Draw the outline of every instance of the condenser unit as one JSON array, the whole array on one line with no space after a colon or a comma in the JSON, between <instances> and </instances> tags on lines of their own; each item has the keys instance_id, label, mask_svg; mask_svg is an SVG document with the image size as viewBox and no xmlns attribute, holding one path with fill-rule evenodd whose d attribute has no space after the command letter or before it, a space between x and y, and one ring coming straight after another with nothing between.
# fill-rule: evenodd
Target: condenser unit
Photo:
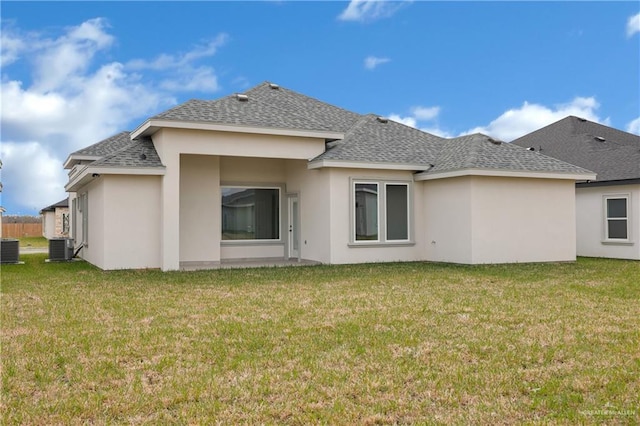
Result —
<instances>
[{"instance_id":1,"label":"condenser unit","mask_svg":"<svg viewBox=\"0 0 640 426\"><path fill-rule=\"evenodd\" d=\"M74 253L74 244L73 239L67 238L54 238L49 240L49 261L68 261L73 259Z\"/></svg>"},{"instance_id":2,"label":"condenser unit","mask_svg":"<svg viewBox=\"0 0 640 426\"><path fill-rule=\"evenodd\" d=\"M19 240L15 239L2 239L0 249L0 263L19 263Z\"/></svg>"}]
</instances>

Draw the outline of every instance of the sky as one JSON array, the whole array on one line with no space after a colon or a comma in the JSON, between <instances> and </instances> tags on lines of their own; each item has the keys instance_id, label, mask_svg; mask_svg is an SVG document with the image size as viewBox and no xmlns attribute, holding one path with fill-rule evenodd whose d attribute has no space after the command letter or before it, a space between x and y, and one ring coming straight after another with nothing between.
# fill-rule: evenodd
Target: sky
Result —
<instances>
[{"instance_id":1,"label":"sky","mask_svg":"<svg viewBox=\"0 0 640 426\"><path fill-rule=\"evenodd\" d=\"M3 189L0 202L8 214L38 214L39 210L64 198L67 172L62 165L70 153L124 130L133 130L151 116L190 99L214 99L244 91L266 80L357 113L375 113L440 136L453 137L478 131L507 142L572 114L640 135L640 2L573 2L396 1L349 1L173 2L0 2L1 88L0 158Z\"/></svg>"}]
</instances>

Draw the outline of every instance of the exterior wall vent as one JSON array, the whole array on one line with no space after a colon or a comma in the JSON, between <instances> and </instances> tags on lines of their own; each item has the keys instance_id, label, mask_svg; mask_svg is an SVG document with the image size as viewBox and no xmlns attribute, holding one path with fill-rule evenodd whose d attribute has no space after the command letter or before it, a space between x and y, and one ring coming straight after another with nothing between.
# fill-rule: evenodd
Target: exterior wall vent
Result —
<instances>
[{"instance_id":1,"label":"exterior wall vent","mask_svg":"<svg viewBox=\"0 0 640 426\"><path fill-rule=\"evenodd\" d=\"M73 239L67 238L55 238L49 240L49 261L71 261L74 255L74 250Z\"/></svg>"},{"instance_id":2,"label":"exterior wall vent","mask_svg":"<svg viewBox=\"0 0 640 426\"><path fill-rule=\"evenodd\" d=\"M277 90L281 87L277 84L273 83L269 83L269 87L272 89Z\"/></svg>"},{"instance_id":3,"label":"exterior wall vent","mask_svg":"<svg viewBox=\"0 0 640 426\"><path fill-rule=\"evenodd\" d=\"M243 94L236 94L236 97L238 101L243 102L247 102L249 98L248 97L247 95Z\"/></svg>"}]
</instances>

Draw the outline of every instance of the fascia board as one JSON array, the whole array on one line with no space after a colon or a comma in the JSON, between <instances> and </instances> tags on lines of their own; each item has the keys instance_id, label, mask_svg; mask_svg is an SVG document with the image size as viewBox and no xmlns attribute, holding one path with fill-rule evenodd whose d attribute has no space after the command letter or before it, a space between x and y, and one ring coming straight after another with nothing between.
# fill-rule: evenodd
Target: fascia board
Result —
<instances>
[{"instance_id":1,"label":"fascia board","mask_svg":"<svg viewBox=\"0 0 640 426\"><path fill-rule=\"evenodd\" d=\"M160 176L166 173L166 167L87 167L65 185L65 190L68 192L75 192L80 187L87 183L90 179L94 178L92 174L105 175L155 175Z\"/></svg>"},{"instance_id":2,"label":"fascia board","mask_svg":"<svg viewBox=\"0 0 640 426\"><path fill-rule=\"evenodd\" d=\"M257 134L302 137L319 138L327 140L338 140L344 138L344 133L328 131L322 131L287 129L256 127L237 125L231 125L212 123L164 120L149 120L131 133L131 138L134 139L141 136L147 136L162 128L169 128L213 131Z\"/></svg>"},{"instance_id":3,"label":"fascia board","mask_svg":"<svg viewBox=\"0 0 640 426\"><path fill-rule=\"evenodd\" d=\"M416 171L421 171L429 169L430 166L426 165L395 163L369 162L343 161L344 160L318 160L309 162L307 166L308 169L314 169L330 167L339 168L373 169L401 170Z\"/></svg>"},{"instance_id":4,"label":"fascia board","mask_svg":"<svg viewBox=\"0 0 640 426\"><path fill-rule=\"evenodd\" d=\"M594 180L597 174L591 173L580 173L546 172L524 171L485 169L462 169L460 170L429 173L422 172L414 176L414 181L422 181L457 177L468 176L479 176L502 177L516 177L528 178L551 179L582 180Z\"/></svg>"}]
</instances>

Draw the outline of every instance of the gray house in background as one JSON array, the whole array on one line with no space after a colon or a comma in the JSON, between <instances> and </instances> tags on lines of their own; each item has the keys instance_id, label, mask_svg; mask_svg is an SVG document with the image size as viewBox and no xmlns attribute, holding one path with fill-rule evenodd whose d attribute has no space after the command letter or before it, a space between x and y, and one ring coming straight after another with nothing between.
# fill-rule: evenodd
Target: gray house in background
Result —
<instances>
[{"instance_id":1,"label":"gray house in background","mask_svg":"<svg viewBox=\"0 0 640 426\"><path fill-rule=\"evenodd\" d=\"M70 216L69 213L69 199L67 198L44 208L40 212L42 219L42 228L43 236L48 239L66 237L69 235Z\"/></svg>"},{"instance_id":2,"label":"gray house in background","mask_svg":"<svg viewBox=\"0 0 640 426\"><path fill-rule=\"evenodd\" d=\"M568 117L513 141L512 143L596 172L597 179L576 183L576 199L577 255L582 256L604 257L640 260L640 136L629 133L573 116Z\"/></svg>"}]
</instances>

